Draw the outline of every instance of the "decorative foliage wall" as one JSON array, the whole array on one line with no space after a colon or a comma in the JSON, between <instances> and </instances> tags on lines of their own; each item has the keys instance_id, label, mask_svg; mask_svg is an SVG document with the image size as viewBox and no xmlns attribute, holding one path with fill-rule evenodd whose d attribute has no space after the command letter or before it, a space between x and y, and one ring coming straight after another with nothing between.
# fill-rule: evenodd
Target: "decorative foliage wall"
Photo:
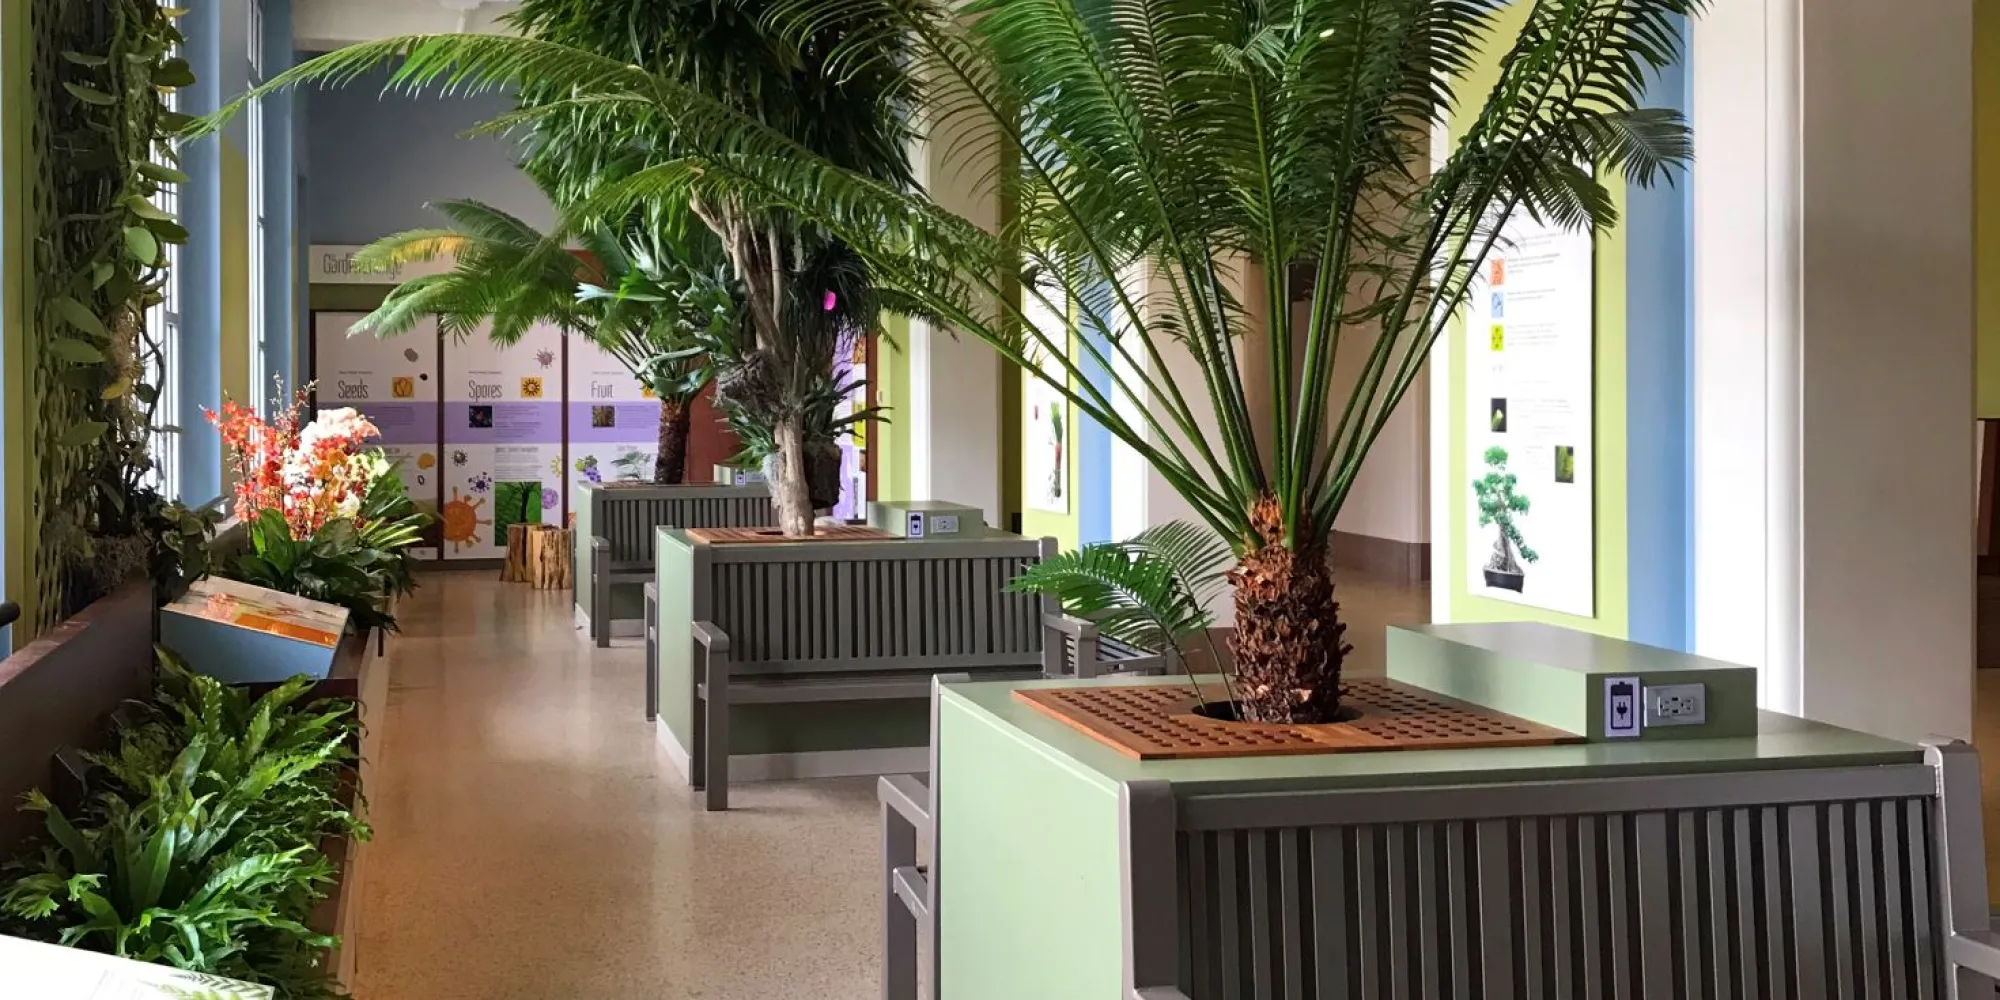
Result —
<instances>
[{"instance_id":1,"label":"decorative foliage wall","mask_svg":"<svg viewBox=\"0 0 2000 1000\"><path fill-rule=\"evenodd\" d=\"M35 244L27 363L32 373L29 434L31 579L18 589L31 629L37 632L147 567L149 532L162 513L162 501L143 485L152 466L148 448L160 392L154 381L161 348L147 332L146 311L161 302L168 246L186 240L186 231L154 203L163 186L186 182L165 139L184 121L168 109L168 94L194 81L170 10L154 0L31 0L33 118L30 145Z\"/></svg>"}]
</instances>

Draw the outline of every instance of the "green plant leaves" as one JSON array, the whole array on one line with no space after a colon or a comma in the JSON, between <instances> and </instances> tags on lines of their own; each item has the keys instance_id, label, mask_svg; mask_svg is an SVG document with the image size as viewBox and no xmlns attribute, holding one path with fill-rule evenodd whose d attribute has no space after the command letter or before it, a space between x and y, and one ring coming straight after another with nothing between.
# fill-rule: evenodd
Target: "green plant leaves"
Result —
<instances>
[{"instance_id":1,"label":"green plant leaves","mask_svg":"<svg viewBox=\"0 0 2000 1000\"><path fill-rule=\"evenodd\" d=\"M61 58L65 61L75 65L91 68L98 68L108 65L110 61L109 57L100 55L91 55L69 50L60 53Z\"/></svg>"},{"instance_id":2,"label":"green plant leaves","mask_svg":"<svg viewBox=\"0 0 2000 1000\"><path fill-rule=\"evenodd\" d=\"M64 89L79 100L90 105L103 107L115 104L116 100L113 96L100 90L72 82L65 81L62 85Z\"/></svg>"},{"instance_id":3,"label":"green plant leaves","mask_svg":"<svg viewBox=\"0 0 2000 1000\"><path fill-rule=\"evenodd\" d=\"M191 177L184 172L173 167L151 161L141 161L135 165L138 172L148 179L159 183L179 185L190 183Z\"/></svg>"},{"instance_id":4,"label":"green plant leaves","mask_svg":"<svg viewBox=\"0 0 2000 1000\"><path fill-rule=\"evenodd\" d=\"M73 364L97 364L106 361L105 356L100 348L88 342L73 338L64 338L49 342L45 347L53 356Z\"/></svg>"},{"instance_id":5,"label":"green plant leaves","mask_svg":"<svg viewBox=\"0 0 2000 1000\"><path fill-rule=\"evenodd\" d=\"M110 336L109 330L105 323L90 307L71 297L64 297L57 300L55 307L61 319L70 326L100 340L108 340Z\"/></svg>"},{"instance_id":6,"label":"green plant leaves","mask_svg":"<svg viewBox=\"0 0 2000 1000\"><path fill-rule=\"evenodd\" d=\"M109 428L107 423L100 421L83 421L66 429L58 440L63 447L79 447L97 440L102 437Z\"/></svg>"},{"instance_id":7,"label":"green plant leaves","mask_svg":"<svg viewBox=\"0 0 2000 1000\"><path fill-rule=\"evenodd\" d=\"M148 266L155 264L160 258L160 243L157 237L148 229L142 226L131 226L124 230L125 248L135 261Z\"/></svg>"}]
</instances>

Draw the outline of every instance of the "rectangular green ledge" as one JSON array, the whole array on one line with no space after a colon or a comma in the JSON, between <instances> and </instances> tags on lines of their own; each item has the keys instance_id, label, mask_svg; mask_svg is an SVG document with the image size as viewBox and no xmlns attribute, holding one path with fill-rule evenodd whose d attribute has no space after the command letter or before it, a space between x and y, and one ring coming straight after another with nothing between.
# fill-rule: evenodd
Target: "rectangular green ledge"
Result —
<instances>
[{"instance_id":1,"label":"rectangular green ledge","mask_svg":"<svg viewBox=\"0 0 2000 1000\"><path fill-rule=\"evenodd\" d=\"M1013 697L1015 690L1095 684L1186 684L1185 680L1154 677L1086 681L1018 681L946 685L940 709L948 729L956 722L991 728L1006 741L1031 747L1061 768L1108 789L1127 781L1164 780L1183 794L1198 794L1460 784L1903 764L1922 761L1919 747L1776 713L1760 712L1756 736L1581 744L1543 747L1375 752L1171 761L1140 761L1124 755ZM955 764L948 753L941 762L948 784Z\"/></svg>"},{"instance_id":2,"label":"rectangular green ledge","mask_svg":"<svg viewBox=\"0 0 2000 1000\"><path fill-rule=\"evenodd\" d=\"M1753 736L1759 729L1755 668L1540 623L1509 622L1392 627L1388 629L1387 674L1392 679L1595 740L1605 739L1605 684L1615 678L1635 678L1642 689L1674 684L1700 684L1706 693L1706 721L1700 724L1646 726L1636 739L1648 741Z\"/></svg>"}]
</instances>

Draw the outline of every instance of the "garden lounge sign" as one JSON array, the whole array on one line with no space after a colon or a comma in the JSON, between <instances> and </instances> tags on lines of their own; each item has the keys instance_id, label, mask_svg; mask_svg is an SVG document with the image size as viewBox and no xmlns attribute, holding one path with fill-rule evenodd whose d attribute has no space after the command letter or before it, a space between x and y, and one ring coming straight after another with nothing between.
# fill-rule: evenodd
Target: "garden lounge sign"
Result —
<instances>
[{"instance_id":1,"label":"garden lounge sign","mask_svg":"<svg viewBox=\"0 0 2000 1000\"><path fill-rule=\"evenodd\" d=\"M1516 215L1470 288L1464 358L1464 461L1468 480L1463 571L1470 595L1498 599L1583 617L1594 617L1594 569L1593 242L1591 234L1549 227Z\"/></svg>"},{"instance_id":2,"label":"garden lounge sign","mask_svg":"<svg viewBox=\"0 0 2000 1000\"><path fill-rule=\"evenodd\" d=\"M420 277L448 273L456 263L450 256L440 256L429 261L417 260L379 268L368 268L356 262L356 255L364 248L359 245L314 245L309 248L310 284L395 285Z\"/></svg>"}]
</instances>

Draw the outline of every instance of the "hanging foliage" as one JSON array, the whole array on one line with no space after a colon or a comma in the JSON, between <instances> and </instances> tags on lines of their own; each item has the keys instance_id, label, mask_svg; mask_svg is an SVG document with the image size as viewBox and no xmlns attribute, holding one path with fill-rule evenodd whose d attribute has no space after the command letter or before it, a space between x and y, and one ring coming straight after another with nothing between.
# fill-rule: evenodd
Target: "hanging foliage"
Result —
<instances>
[{"instance_id":1,"label":"hanging foliage","mask_svg":"<svg viewBox=\"0 0 2000 1000\"><path fill-rule=\"evenodd\" d=\"M145 483L153 466L149 448L158 415L161 346L147 328L146 312L162 303L170 246L185 241L188 233L157 202L164 187L185 183L170 137L186 122L168 106L171 93L194 82L174 20L182 13L152 0L33 0L33 161L35 224L33 315L27 355L32 374L33 405L28 408L32 494L31 625L37 632L147 568L159 526L182 519Z\"/></svg>"}]
</instances>

